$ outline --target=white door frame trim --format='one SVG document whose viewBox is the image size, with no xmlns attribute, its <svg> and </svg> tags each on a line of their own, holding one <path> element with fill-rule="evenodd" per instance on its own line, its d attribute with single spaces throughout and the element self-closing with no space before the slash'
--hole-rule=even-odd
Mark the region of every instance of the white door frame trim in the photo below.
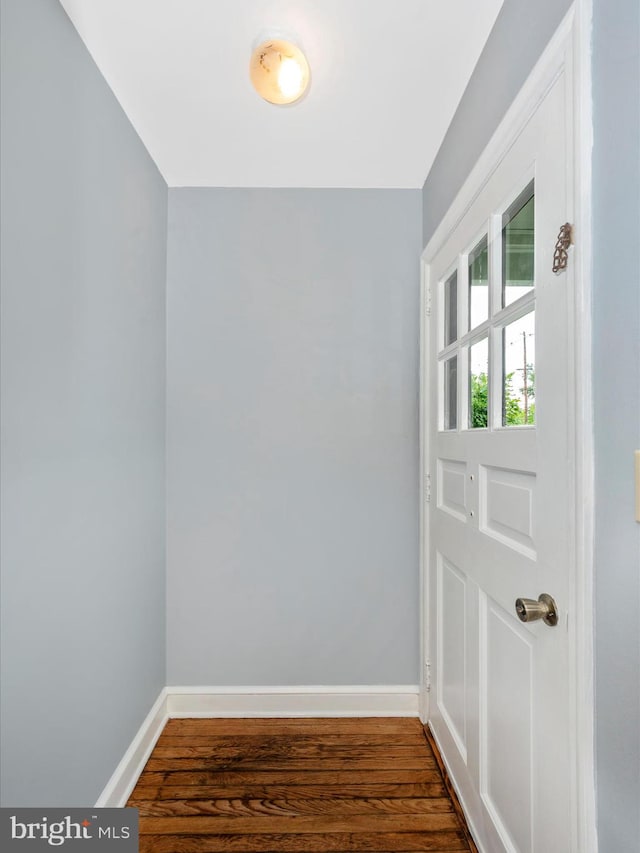
<svg viewBox="0 0 640 853">
<path fill-rule="evenodd" d="M 592 255 L 591 241 L 592 201 L 591 176 L 592 128 L 591 46 L 592 0 L 576 0 L 544 52 L 425 248 L 421 258 L 420 427 L 420 540 L 421 662 L 420 717 L 426 723 L 429 716 L 429 666 L 428 597 L 430 568 L 428 564 L 429 504 L 431 487 L 428 470 L 429 452 L 427 427 L 429 348 L 426 344 L 431 299 L 429 278 L 430 264 L 451 232 L 455 229 L 563 68 L 573 80 L 574 245 L 570 262 L 575 265 L 575 290 L 571 314 L 573 322 L 574 420 L 573 427 L 575 455 L 573 460 L 576 571 L 571 581 L 572 597 L 570 611 L 573 615 L 569 625 L 572 664 L 571 691 L 576 730 L 570 746 L 574 771 L 573 790 L 573 853 L 595 853 L 597 849 L 594 738 L 593 567 L 594 505 L 591 327 Z"/>
</svg>

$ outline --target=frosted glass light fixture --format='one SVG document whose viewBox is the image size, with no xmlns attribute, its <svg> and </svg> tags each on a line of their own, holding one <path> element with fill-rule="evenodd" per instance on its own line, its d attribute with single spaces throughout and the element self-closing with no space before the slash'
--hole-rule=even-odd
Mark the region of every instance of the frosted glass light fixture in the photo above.
<svg viewBox="0 0 640 853">
<path fill-rule="evenodd" d="M 274 38 L 263 42 L 254 49 L 250 62 L 250 78 L 255 89 L 261 97 L 271 103 L 280 105 L 290 104 L 300 99 L 308 87 L 310 76 L 309 67 L 306 58 L 300 48 L 288 41 Z"/>
</svg>

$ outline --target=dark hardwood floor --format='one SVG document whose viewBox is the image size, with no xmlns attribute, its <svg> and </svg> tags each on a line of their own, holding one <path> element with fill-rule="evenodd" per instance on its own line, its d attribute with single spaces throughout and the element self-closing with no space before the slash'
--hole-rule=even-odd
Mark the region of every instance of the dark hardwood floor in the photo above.
<svg viewBox="0 0 640 853">
<path fill-rule="evenodd" d="M 334 853 L 371 850 L 377 853 L 475 851 L 457 804 L 452 798 L 433 747 L 417 719 L 363 718 L 355 719 L 175 719 L 168 722 L 127 804 L 140 810 L 140 853 L 215 853 L 219 851 L 283 853 L 290 851 L 324 851 Z"/>
</svg>

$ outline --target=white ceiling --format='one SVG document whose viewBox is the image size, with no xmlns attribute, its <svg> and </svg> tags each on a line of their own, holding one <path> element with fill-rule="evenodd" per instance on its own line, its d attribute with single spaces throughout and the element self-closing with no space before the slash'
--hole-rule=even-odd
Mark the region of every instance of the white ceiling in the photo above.
<svg viewBox="0 0 640 853">
<path fill-rule="evenodd" d="M 60 0 L 125 111 L 170 186 L 333 187 L 421 187 L 504 0 Z M 306 52 L 313 80 L 307 96 L 297 104 L 280 108 L 262 101 L 251 88 L 248 73 L 249 56 L 257 39 L 276 29 L 292 36 Z"/>
</svg>

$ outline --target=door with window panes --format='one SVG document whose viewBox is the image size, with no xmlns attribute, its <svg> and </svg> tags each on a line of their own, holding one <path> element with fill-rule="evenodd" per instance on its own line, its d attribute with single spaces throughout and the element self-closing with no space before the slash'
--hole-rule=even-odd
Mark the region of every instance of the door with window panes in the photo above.
<svg viewBox="0 0 640 853">
<path fill-rule="evenodd" d="M 478 839 L 486 850 L 525 853 L 566 853 L 571 850 L 570 707 L 567 618 L 570 547 L 569 395 L 568 310 L 570 271 L 557 276 L 551 271 L 559 226 L 570 218 L 571 181 L 567 150 L 567 85 L 561 74 L 430 265 L 431 311 L 427 344 L 430 348 L 428 469 L 432 486 L 429 507 L 429 636 L 431 671 L 430 722 Z M 537 603 L 541 593 L 552 597 L 558 624 L 521 620 L 514 603 L 521 598 Z M 539 604 L 552 621 L 553 605 Z M 525 608 L 522 617 L 537 615 Z"/>
</svg>

